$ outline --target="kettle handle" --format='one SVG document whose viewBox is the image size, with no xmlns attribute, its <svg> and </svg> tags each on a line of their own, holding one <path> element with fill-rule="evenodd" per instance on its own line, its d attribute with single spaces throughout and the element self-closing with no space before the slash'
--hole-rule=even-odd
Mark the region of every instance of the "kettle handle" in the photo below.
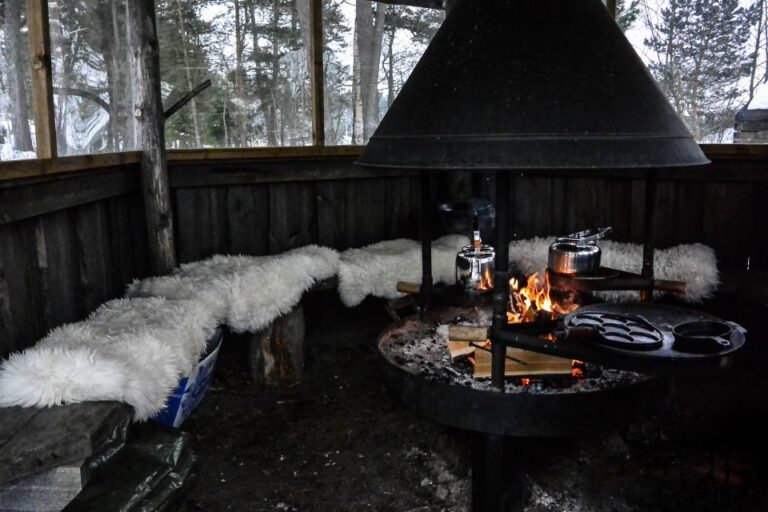
<svg viewBox="0 0 768 512">
<path fill-rule="evenodd" d="M 569 242 L 579 244 L 588 244 L 593 243 L 607 236 L 608 233 L 612 230 L 611 226 L 606 227 L 587 229 L 556 238 L 558 242 Z"/>
</svg>

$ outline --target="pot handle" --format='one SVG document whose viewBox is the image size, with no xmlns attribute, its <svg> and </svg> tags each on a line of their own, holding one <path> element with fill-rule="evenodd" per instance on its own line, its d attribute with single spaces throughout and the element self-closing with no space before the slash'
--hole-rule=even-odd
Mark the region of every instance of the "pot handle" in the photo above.
<svg viewBox="0 0 768 512">
<path fill-rule="evenodd" d="M 613 228 L 609 226 L 607 227 L 603 227 L 583 230 L 578 232 L 568 234 L 557 238 L 556 241 L 561 242 L 569 242 L 579 244 L 593 244 L 607 235 Z"/>
<path fill-rule="evenodd" d="M 712 338 L 724 349 L 730 348 L 731 346 L 731 341 L 725 337 L 721 336 L 716 336 Z"/>
<path fill-rule="evenodd" d="M 744 327 L 737 323 L 732 321 L 726 321 L 724 322 L 731 326 L 731 328 L 738 331 L 743 335 L 747 334 L 748 331 Z"/>
</svg>

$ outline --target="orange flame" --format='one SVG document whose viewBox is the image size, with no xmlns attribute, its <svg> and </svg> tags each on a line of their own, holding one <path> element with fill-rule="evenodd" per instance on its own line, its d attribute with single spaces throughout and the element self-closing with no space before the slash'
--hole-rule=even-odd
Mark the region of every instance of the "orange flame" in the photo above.
<svg viewBox="0 0 768 512">
<path fill-rule="evenodd" d="M 483 271 L 483 273 L 481 277 L 481 281 L 478 288 L 483 291 L 489 290 L 493 289 L 493 281 L 492 274 L 489 268 L 486 267 Z"/>
<path fill-rule="evenodd" d="M 508 323 L 520 323 L 533 321 L 542 314 L 550 318 L 560 315 L 565 315 L 577 308 L 573 305 L 566 307 L 555 303 L 550 296 L 550 287 L 547 276 L 542 277 L 537 272 L 527 277 L 525 286 L 521 286 L 520 282 L 515 278 L 510 279 L 510 307 L 507 313 Z"/>
</svg>

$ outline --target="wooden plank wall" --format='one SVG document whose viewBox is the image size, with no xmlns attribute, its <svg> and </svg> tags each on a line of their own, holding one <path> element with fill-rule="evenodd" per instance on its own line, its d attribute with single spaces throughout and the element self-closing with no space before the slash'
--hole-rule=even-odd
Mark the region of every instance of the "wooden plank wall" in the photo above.
<svg viewBox="0 0 768 512">
<path fill-rule="evenodd" d="M 218 253 L 262 255 L 278 253 L 291 248 L 314 243 L 341 249 L 358 247 L 382 240 L 401 237 L 416 237 L 418 233 L 419 178 L 414 172 L 379 173 L 356 168 L 350 158 L 293 162 L 258 162 L 235 165 L 226 162 L 175 166 L 171 170 L 171 183 L 176 215 L 177 245 L 180 262 L 194 261 Z"/>
<path fill-rule="evenodd" d="M 32 180 L 21 184 L 5 183 L 0 189 L 0 356 L 33 343 L 53 327 L 82 318 L 106 300 L 122 295 L 128 281 L 147 274 L 147 255 L 142 206 L 138 192 L 138 174 L 134 167 L 90 172 L 58 179 Z"/>
<path fill-rule="evenodd" d="M 765 162 L 716 160 L 707 168 L 660 172 L 656 204 L 656 246 L 662 248 L 684 243 L 703 243 L 715 248 L 720 269 L 746 270 L 748 263 L 752 270 L 768 270 L 768 167 Z M 645 192 L 645 180 L 633 173 L 623 177 L 619 171 L 598 173 L 576 178 L 560 173 L 531 173 L 512 179 L 510 198 L 514 213 L 510 234 L 519 238 L 567 233 L 588 227 L 610 225 L 614 227 L 612 239 L 639 243 L 643 241 Z"/>
<path fill-rule="evenodd" d="M 418 237 L 418 174 L 410 171 L 387 172 L 362 169 L 353 164 L 354 156 L 317 159 L 230 161 L 200 161 L 170 165 L 179 262 L 193 261 L 217 253 L 270 254 L 312 242 L 344 250 L 395 237 Z M 28 345 L 56 325 L 81 318 L 105 300 L 121 295 L 127 282 L 148 273 L 146 242 L 136 163 L 118 167 L 63 176 L 0 183 L 0 356 Z M 722 269 L 745 269 L 748 257 L 753 269 L 768 270 L 768 167 L 764 160 L 718 158 L 709 168 L 665 172 L 658 189 L 657 222 L 659 247 L 685 242 L 702 242 L 715 247 Z M 589 226 L 614 225 L 614 239 L 640 242 L 643 230 L 642 211 L 644 188 L 641 172 L 597 171 L 577 174 L 539 171 L 514 176 L 509 194 L 514 214 L 510 231 L 518 237 L 541 236 L 563 233 Z M 493 197 L 493 179 L 474 174 L 470 184 L 476 194 Z M 455 192 L 456 184 L 442 174 L 434 180 L 437 202 Z"/>
<path fill-rule="evenodd" d="M 194 260 L 219 252 L 268 254 L 311 242 L 343 249 L 390 238 L 418 236 L 418 176 L 412 172 L 376 173 L 355 167 L 351 157 L 289 162 L 209 162 L 171 166 L 171 184 L 176 206 L 177 243 L 181 262 Z M 721 268 L 745 269 L 749 258 L 752 269 L 768 269 L 768 186 L 768 167 L 765 160 L 742 158 L 715 158 L 709 167 L 660 172 L 656 210 L 657 246 L 666 247 L 680 243 L 702 242 L 715 248 Z M 613 225 L 615 240 L 642 242 L 645 177 L 641 171 L 602 170 L 573 173 L 559 171 L 537 171 L 513 176 L 509 196 L 514 214 L 509 234 L 519 238 L 562 234 L 592 226 Z M 495 198 L 494 179 L 484 175 L 474 175 L 472 186 L 474 194 Z M 437 203 L 456 191 L 447 175 L 437 173 L 434 180 Z"/>
</svg>

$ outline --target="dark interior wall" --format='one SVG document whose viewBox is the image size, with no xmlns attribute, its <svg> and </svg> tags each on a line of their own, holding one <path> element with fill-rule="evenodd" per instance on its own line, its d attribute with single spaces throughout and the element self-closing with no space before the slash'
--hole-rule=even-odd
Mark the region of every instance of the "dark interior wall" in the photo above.
<svg viewBox="0 0 768 512">
<path fill-rule="evenodd" d="M 217 253 L 269 254 L 313 242 L 344 250 L 395 237 L 418 237 L 419 177 L 414 171 L 376 171 L 355 167 L 352 156 L 338 158 L 252 161 L 245 163 L 207 161 L 170 165 L 179 262 L 192 261 Z M 133 165 L 78 174 L 0 183 L 0 356 L 34 342 L 53 326 L 82 318 L 102 302 L 122 294 L 127 283 L 148 273 L 146 240 L 137 166 Z M 658 190 L 657 245 L 663 247 L 684 242 L 702 242 L 715 247 L 722 268 L 743 270 L 749 257 L 753 269 L 768 270 L 768 166 L 765 159 L 715 158 L 710 168 L 663 172 Z M 573 176 L 569 173 L 540 171 L 513 178 L 509 196 L 515 212 L 510 230 L 519 237 L 559 234 L 589 226 L 614 225 L 614 239 L 640 242 L 643 231 L 644 182 L 637 172 L 594 171 Z M 473 186 L 476 193 L 493 197 L 493 181 L 477 175 L 460 187 L 442 174 L 433 180 L 437 201 Z"/>
<path fill-rule="evenodd" d="M 319 160 L 238 163 L 210 162 L 172 166 L 171 179 L 177 215 L 177 244 L 181 262 L 195 260 L 217 252 L 256 254 L 273 253 L 308 243 L 317 243 L 343 249 L 390 238 L 418 236 L 419 179 L 412 171 L 372 172 L 355 166 L 353 157 Z M 749 257 L 752 268 L 768 269 L 768 164 L 765 159 L 713 156 L 709 167 L 660 171 L 656 205 L 657 246 L 665 247 L 681 243 L 702 242 L 715 248 L 721 268 L 744 269 Z M 593 226 L 613 225 L 613 240 L 642 242 L 644 228 L 645 180 L 641 171 L 593 170 L 576 173 L 559 171 L 530 171 L 513 176 L 509 196 L 513 211 L 510 235 L 520 238 L 561 234 Z M 475 174 L 472 184 L 457 188 L 456 180 L 438 172 L 433 179 L 436 202 L 471 188 L 479 195 L 494 198 L 493 178 Z"/>
<path fill-rule="evenodd" d="M 752 269 L 768 270 L 768 164 L 765 160 L 710 157 L 713 163 L 708 167 L 659 171 L 655 217 L 656 221 L 656 246 L 662 248 L 682 243 L 701 242 L 715 248 L 720 269 L 745 270 L 748 257 Z M 511 180 L 510 199 L 513 212 L 509 235 L 521 238 L 562 234 L 590 227 L 612 225 L 614 229 L 612 240 L 642 242 L 644 229 L 645 182 L 641 173 L 634 171 L 590 171 L 579 173 L 578 178 L 566 172 L 529 171 L 523 176 L 517 175 Z M 476 192 L 492 198 L 494 193 L 492 180 L 479 178 L 475 184 Z"/>
<path fill-rule="evenodd" d="M 342 249 L 361 246 L 386 239 L 418 236 L 419 177 L 413 172 L 378 172 L 355 167 L 353 158 L 333 158 L 324 160 L 268 161 L 235 164 L 226 162 L 176 165 L 171 168 L 171 184 L 176 216 L 177 248 L 180 262 L 194 261 L 217 253 L 272 254 L 311 243 Z"/>
<path fill-rule="evenodd" d="M 0 357 L 13 350 L 18 350 L 36 341 L 52 327 L 82 318 L 104 301 L 122 295 L 126 284 L 134 278 L 147 275 L 148 265 L 142 205 L 138 190 L 138 170 L 134 165 L 55 178 L 0 183 Z"/>
</svg>

